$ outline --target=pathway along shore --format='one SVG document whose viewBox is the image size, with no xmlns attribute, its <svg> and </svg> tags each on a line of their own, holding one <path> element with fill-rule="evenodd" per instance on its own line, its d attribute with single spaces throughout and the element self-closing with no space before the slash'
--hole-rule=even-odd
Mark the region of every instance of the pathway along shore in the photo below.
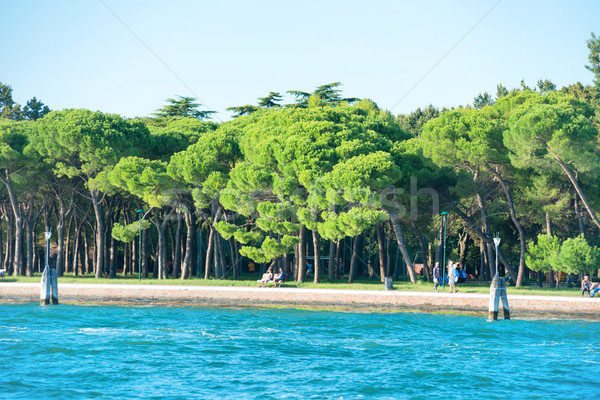
<svg viewBox="0 0 600 400">
<path fill-rule="evenodd" d="M 469 313 L 487 315 L 489 298 L 489 294 L 450 293 L 324 289 L 277 288 L 202 286 L 146 285 L 111 284 L 86 284 L 64 283 L 59 285 L 59 304 L 103 304 L 197 306 L 266 307 L 293 307 L 358 311 L 411 311 L 457 313 Z M 550 317 L 600 319 L 600 298 L 520 295 L 508 295 L 511 318 Z M 0 303 L 18 303 L 39 302 L 40 283 L 0 283 Z"/>
</svg>

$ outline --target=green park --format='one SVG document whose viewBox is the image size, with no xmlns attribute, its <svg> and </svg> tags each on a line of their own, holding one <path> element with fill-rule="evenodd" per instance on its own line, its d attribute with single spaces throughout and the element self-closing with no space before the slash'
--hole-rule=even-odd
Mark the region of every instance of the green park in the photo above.
<svg viewBox="0 0 600 400">
<path fill-rule="evenodd" d="M 395 115 L 368 99 L 345 97 L 340 82 L 321 85 L 311 92 L 288 90 L 297 101 L 283 105 L 281 93 L 271 91 L 254 105 L 230 106 L 233 120 L 217 123 L 194 97 L 173 97 L 148 117 L 133 118 L 82 109 L 51 110 L 34 96 L 23 108 L 13 100 L 11 85 L 1 85 L 0 158 L 0 262 L 7 281 L 38 280 L 48 251 L 50 265 L 64 281 L 173 281 L 186 284 L 253 285 L 267 268 L 285 271 L 287 286 L 381 288 L 386 277 L 406 291 L 431 283 L 433 264 L 440 262 L 443 272 L 449 259 L 464 271 L 470 291 L 484 290 L 497 269 L 513 289 L 578 294 L 580 281 L 587 275 L 598 280 L 600 263 L 598 174 L 600 170 L 600 38 L 592 34 L 588 42 L 589 56 L 586 67 L 594 77 L 593 85 L 572 84 L 558 89 L 551 81 L 539 79 L 537 85 L 508 88 L 498 83 L 496 95 L 483 92 L 468 105 L 450 109 L 420 108 L 411 113 Z M 47 244 L 43 232 L 51 232 Z"/>
<path fill-rule="evenodd" d="M 568 400 L 600 392 L 600 2 L 516 2 L 508 0 L 320 2 L 242 1 L 29 1 L 0 3 L 3 60 L 0 64 L 0 364 L 3 368 L 0 399 L 232 399 L 395 399 L 454 398 Z"/>
</svg>

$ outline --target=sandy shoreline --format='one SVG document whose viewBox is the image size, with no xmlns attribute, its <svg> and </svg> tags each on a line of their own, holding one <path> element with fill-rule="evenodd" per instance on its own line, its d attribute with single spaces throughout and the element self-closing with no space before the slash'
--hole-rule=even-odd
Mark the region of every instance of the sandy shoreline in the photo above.
<svg viewBox="0 0 600 400">
<path fill-rule="evenodd" d="M 489 295 L 485 294 L 385 291 L 358 290 L 238 287 L 105 284 L 93 284 L 59 283 L 59 302 L 63 304 L 104 304 L 214 306 L 289 307 L 367 311 L 410 311 L 470 313 L 487 315 Z M 509 295 L 511 318 L 550 317 L 600 319 L 600 298 L 549 296 Z M 40 283 L 0 283 L 0 303 L 16 303 L 39 302 Z"/>
</svg>

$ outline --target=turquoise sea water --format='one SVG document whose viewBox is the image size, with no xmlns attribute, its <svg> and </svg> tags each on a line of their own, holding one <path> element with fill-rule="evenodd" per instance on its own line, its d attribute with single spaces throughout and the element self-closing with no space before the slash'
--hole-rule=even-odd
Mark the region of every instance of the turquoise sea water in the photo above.
<svg viewBox="0 0 600 400">
<path fill-rule="evenodd" d="M 0 305 L 0 398 L 15 399 L 300 399 L 428 399 L 435 397 L 458 399 L 572 399 L 597 396 L 600 389 L 600 322 L 551 320 L 531 321 L 518 320 L 487 322 L 484 318 L 405 313 L 346 313 L 297 310 L 94 306 L 47 306 L 27 305 Z"/>
</svg>

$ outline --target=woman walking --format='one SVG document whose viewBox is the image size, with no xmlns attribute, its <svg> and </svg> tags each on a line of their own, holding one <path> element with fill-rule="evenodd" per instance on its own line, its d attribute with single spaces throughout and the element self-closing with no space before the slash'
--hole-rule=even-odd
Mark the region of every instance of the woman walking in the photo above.
<svg viewBox="0 0 600 400">
<path fill-rule="evenodd" d="M 457 281 L 457 264 L 450 261 L 449 260 L 448 267 L 448 279 L 450 288 L 450 292 L 453 293 L 458 291 L 455 286 L 455 282 Z"/>
</svg>

